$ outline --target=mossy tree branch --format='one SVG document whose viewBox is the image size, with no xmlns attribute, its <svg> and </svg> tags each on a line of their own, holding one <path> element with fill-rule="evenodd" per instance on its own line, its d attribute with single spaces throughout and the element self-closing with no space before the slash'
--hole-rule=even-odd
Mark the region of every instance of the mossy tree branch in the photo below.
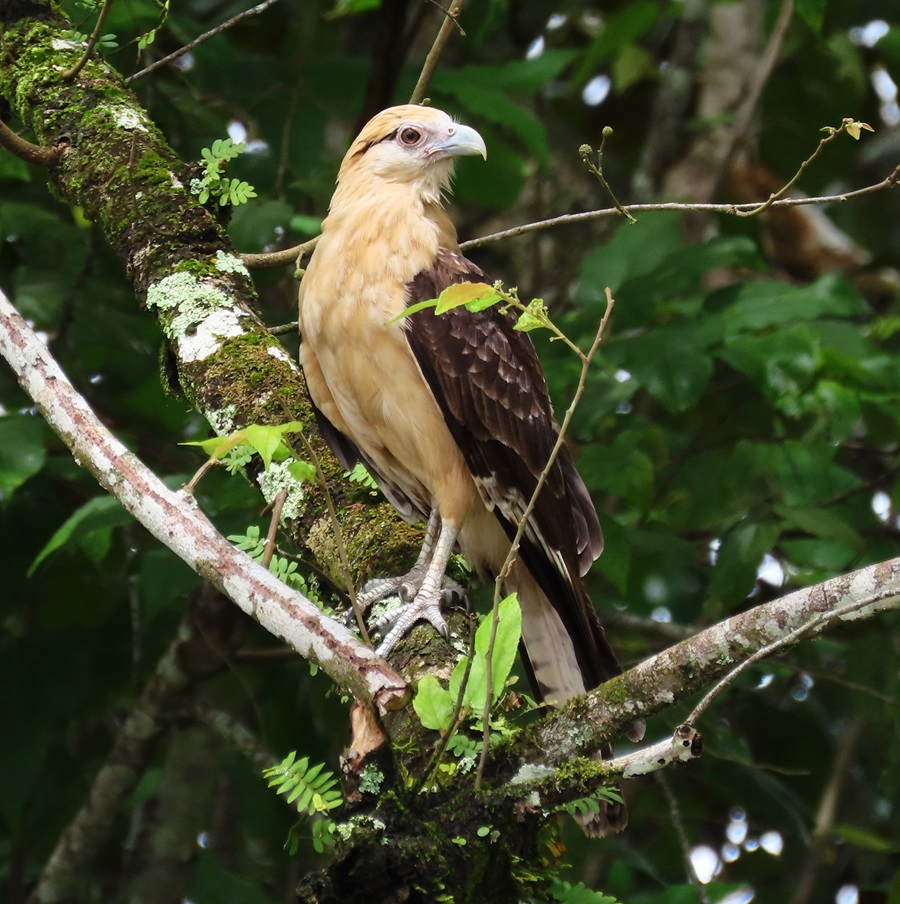
<svg viewBox="0 0 900 904">
<path fill-rule="evenodd" d="M 64 37 L 71 25 L 51 4 L 36 0 L 0 6 L 0 91 L 42 146 L 65 148 L 49 175 L 57 195 L 96 224 L 121 261 L 137 297 L 158 320 L 170 343 L 178 382 L 190 403 L 221 435 L 251 424 L 278 424 L 294 418 L 309 426 L 310 438 L 333 494 L 343 493 L 343 470 L 314 432 L 314 421 L 300 370 L 254 312 L 256 293 L 248 272 L 233 253 L 227 235 L 215 217 L 189 190 L 194 168 L 180 160 L 115 70 L 97 58 L 88 59 L 72 81 L 64 73 L 82 58 L 82 48 Z M 344 530 L 357 581 L 381 569 L 386 548 L 398 559 L 414 558 L 421 532 L 404 524 L 386 506 L 357 508 L 347 515 L 353 522 Z M 322 503 L 312 493 L 307 511 L 292 530 L 298 543 L 313 539 L 311 550 L 318 560 L 331 558 L 333 531 Z M 339 581 L 339 571 L 325 567 Z"/>
</svg>

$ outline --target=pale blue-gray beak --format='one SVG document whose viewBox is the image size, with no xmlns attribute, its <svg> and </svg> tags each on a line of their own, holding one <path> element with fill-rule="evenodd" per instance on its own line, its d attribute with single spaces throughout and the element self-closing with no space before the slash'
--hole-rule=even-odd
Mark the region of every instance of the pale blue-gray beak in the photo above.
<svg viewBox="0 0 900 904">
<path fill-rule="evenodd" d="M 487 157 L 487 151 L 485 143 L 481 135 L 474 129 L 463 124 L 455 123 L 448 128 L 445 139 L 436 142 L 428 152 L 428 156 L 449 157 L 468 155 L 481 155 L 485 160 Z"/>
</svg>

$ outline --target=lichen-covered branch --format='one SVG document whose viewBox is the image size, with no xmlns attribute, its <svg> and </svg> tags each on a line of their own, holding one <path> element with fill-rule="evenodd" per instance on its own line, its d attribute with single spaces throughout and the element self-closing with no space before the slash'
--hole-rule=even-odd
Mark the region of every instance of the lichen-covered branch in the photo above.
<svg viewBox="0 0 900 904">
<path fill-rule="evenodd" d="M 69 382 L 47 350 L 4 295 L 0 291 L 0 352 L 18 375 L 20 383 L 53 430 L 65 441 L 75 457 L 139 522 L 198 573 L 273 634 L 308 659 L 319 664 L 334 681 L 359 699 L 389 711 L 405 704 L 408 694 L 404 681 L 343 626 L 324 615 L 318 607 L 229 543 L 202 513 L 187 493 L 171 491 L 108 431 Z"/>
<path fill-rule="evenodd" d="M 796 632 L 794 643 L 841 623 L 866 619 L 888 610 L 900 607 L 900 558 L 862 569 L 755 607 L 716 624 L 650 658 L 538 722 L 516 746 L 514 761 L 515 768 L 532 761 L 554 766 L 574 755 L 588 754 L 601 743 L 621 734 L 636 720 L 656 714 L 710 686 L 746 658 Z M 853 603 L 861 606 L 852 613 L 836 614 Z M 807 635 L 797 630 L 814 621 Z M 827 613 L 836 613 L 832 620 L 819 618 Z"/>
<path fill-rule="evenodd" d="M 190 192 L 191 177 L 200 174 L 179 159 L 114 69 L 93 56 L 70 82 L 62 74 L 79 60 L 84 49 L 65 35 L 72 25 L 47 1 L 30 0 L 0 5 L 0 91 L 42 146 L 64 148 L 49 174 L 57 194 L 96 224 L 121 261 L 138 299 L 155 315 L 169 340 L 178 381 L 188 400 L 221 435 L 252 424 L 276 424 L 297 419 L 309 427 L 309 437 L 334 494 L 341 492 L 343 470 L 314 432 L 313 419 L 300 369 L 255 314 L 255 287 L 215 216 Z M 381 553 L 386 549 L 403 558 L 414 557 L 421 533 L 399 521 L 388 506 L 355 512 L 352 529 L 345 529 L 356 581 L 381 568 Z M 297 542 L 306 543 L 320 561 L 332 555 L 334 530 L 320 499 L 310 497 L 307 509 L 292 526 Z M 340 581 L 340 572 L 332 569 L 331 576 Z"/>
</svg>

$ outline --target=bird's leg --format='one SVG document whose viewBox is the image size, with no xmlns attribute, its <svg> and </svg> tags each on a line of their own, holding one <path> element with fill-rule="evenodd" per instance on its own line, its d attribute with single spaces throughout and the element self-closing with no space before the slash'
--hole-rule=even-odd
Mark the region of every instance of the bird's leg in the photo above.
<svg viewBox="0 0 900 904">
<path fill-rule="evenodd" d="M 418 591 L 426 575 L 440 527 L 440 519 L 436 509 L 431 509 L 421 550 L 415 563 L 408 573 L 400 576 L 372 579 L 365 584 L 357 598 L 358 605 L 365 611 L 375 602 L 390 596 L 397 596 L 406 601 L 412 600 Z"/>
<path fill-rule="evenodd" d="M 459 529 L 458 525 L 452 522 L 438 520 L 440 527 L 439 535 L 433 548 L 426 572 L 414 599 L 380 619 L 373 626 L 374 630 L 391 627 L 376 651 L 378 655 L 385 656 L 418 620 L 424 619 L 434 626 L 445 638 L 449 636 L 449 629 L 441 613 L 440 604 L 443 598 L 443 584 L 444 574 L 453 551 Z"/>
</svg>

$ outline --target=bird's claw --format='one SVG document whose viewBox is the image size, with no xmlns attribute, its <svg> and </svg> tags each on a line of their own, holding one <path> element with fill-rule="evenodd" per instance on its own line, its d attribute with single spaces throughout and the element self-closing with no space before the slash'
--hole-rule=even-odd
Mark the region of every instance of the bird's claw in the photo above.
<svg viewBox="0 0 900 904">
<path fill-rule="evenodd" d="M 404 603 L 381 616 L 371 626 L 373 630 L 381 632 L 384 638 L 375 652 L 381 657 L 387 656 L 401 639 L 407 634 L 416 622 L 423 620 L 432 625 L 445 639 L 449 639 L 449 627 L 441 612 L 441 602 L 452 600 L 465 593 L 462 587 L 454 582 L 448 582 L 454 586 L 444 588 L 436 594 L 420 591 L 412 601 Z"/>
<path fill-rule="evenodd" d="M 398 597 L 406 603 L 414 600 L 425 577 L 427 571 L 426 567 L 415 567 L 404 575 L 384 578 L 375 578 L 368 580 L 357 596 L 357 603 L 365 612 L 375 603 L 393 596 Z"/>
</svg>

